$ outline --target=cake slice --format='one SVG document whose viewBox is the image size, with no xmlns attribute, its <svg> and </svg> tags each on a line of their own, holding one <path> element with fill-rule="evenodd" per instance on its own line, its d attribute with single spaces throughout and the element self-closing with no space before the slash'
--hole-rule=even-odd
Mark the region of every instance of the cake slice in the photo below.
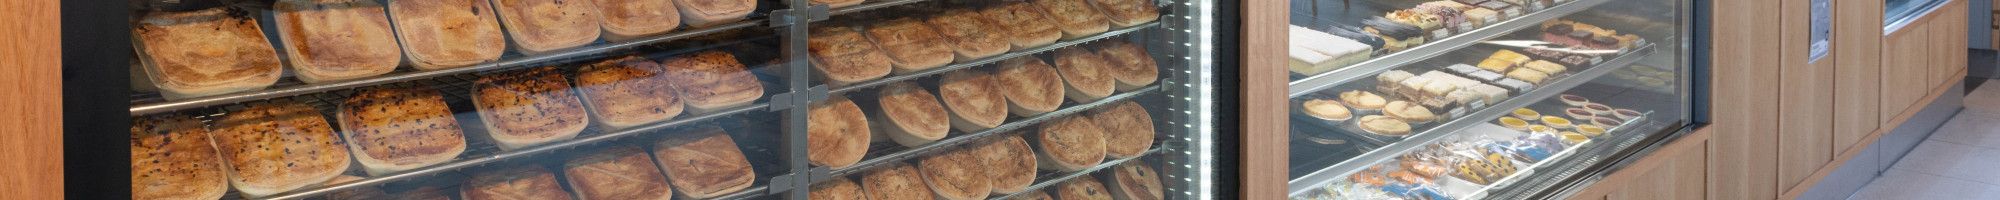
<svg viewBox="0 0 2000 200">
<path fill-rule="evenodd" d="M 1293 72 L 1303 75 L 1315 75 L 1364 61 L 1372 57 L 1373 51 L 1370 46 L 1350 39 L 1298 26 L 1291 26 L 1289 37 L 1294 50 L 1303 50 L 1308 52 L 1292 52 L 1293 63 L 1290 67 Z"/>
</svg>

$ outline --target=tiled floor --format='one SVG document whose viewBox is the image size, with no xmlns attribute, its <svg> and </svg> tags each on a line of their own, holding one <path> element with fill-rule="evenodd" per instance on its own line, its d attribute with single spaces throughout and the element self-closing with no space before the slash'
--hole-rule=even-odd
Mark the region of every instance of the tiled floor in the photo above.
<svg viewBox="0 0 2000 200">
<path fill-rule="evenodd" d="M 1851 199 L 2000 199 L 2000 85 L 1987 85 L 1968 95 L 1964 102 L 1967 107 L 1875 180 L 1854 194 Z"/>
</svg>

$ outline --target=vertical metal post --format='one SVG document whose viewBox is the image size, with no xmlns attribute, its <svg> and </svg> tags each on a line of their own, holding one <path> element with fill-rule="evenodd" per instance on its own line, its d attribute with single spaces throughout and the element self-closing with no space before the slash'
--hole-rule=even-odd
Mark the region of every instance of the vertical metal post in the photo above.
<svg viewBox="0 0 2000 200">
<path fill-rule="evenodd" d="M 783 194 L 783 199 L 800 200 L 807 200 L 812 181 L 809 175 L 807 152 L 807 121 L 809 109 L 806 109 L 813 100 L 809 94 L 811 90 L 809 79 L 811 75 L 808 68 L 806 48 L 807 36 L 807 25 L 811 20 L 812 5 L 806 0 L 784 0 L 789 7 L 781 16 L 771 16 L 790 18 L 789 22 L 779 30 L 782 37 L 782 44 L 787 87 L 794 100 L 785 103 L 792 104 L 791 109 L 784 110 L 784 154 L 790 180 L 786 183 L 772 183 L 776 184 L 789 184 L 792 189 Z"/>
</svg>

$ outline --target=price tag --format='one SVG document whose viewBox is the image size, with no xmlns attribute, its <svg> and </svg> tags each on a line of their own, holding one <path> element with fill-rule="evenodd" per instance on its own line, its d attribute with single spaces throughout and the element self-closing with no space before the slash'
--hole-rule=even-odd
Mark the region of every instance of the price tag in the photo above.
<svg viewBox="0 0 2000 200">
<path fill-rule="evenodd" d="M 1473 29 L 1474 28 L 1471 23 L 1461 23 L 1457 25 L 1458 30 L 1465 31 L 1469 31 Z"/>
<path fill-rule="evenodd" d="M 1451 36 L 1451 32 L 1447 29 L 1440 29 L 1432 31 L 1432 36 L 1433 40 L 1440 39 Z"/>
<path fill-rule="evenodd" d="M 1534 10 L 1541 10 L 1546 9 L 1546 5 L 1543 3 L 1539 1 L 1532 2 L 1530 7 Z"/>
<path fill-rule="evenodd" d="M 1449 118 L 1459 118 L 1464 116 L 1466 111 L 1463 107 L 1459 108 L 1454 108 L 1447 113 L 1447 116 L 1449 116 Z"/>
<path fill-rule="evenodd" d="M 1497 16 L 1495 17 L 1491 17 L 1487 18 L 1484 20 L 1486 25 L 1491 25 L 1497 23 L 1500 19 L 1501 18 Z"/>
<path fill-rule="evenodd" d="M 1517 8 L 1508 9 L 1502 13 L 1508 17 L 1506 18 L 1513 18 L 1518 17 L 1523 14 L 1522 13 L 1521 9 L 1517 7 Z"/>
<path fill-rule="evenodd" d="M 1592 56 L 1591 59 L 1591 63 L 1595 64 L 1596 63 L 1602 63 L 1603 56 Z"/>
<path fill-rule="evenodd" d="M 1487 105 L 1484 99 L 1481 100 L 1476 100 L 1470 103 L 1469 102 L 1469 107 L 1472 107 L 1472 109 L 1482 109 Z"/>
</svg>

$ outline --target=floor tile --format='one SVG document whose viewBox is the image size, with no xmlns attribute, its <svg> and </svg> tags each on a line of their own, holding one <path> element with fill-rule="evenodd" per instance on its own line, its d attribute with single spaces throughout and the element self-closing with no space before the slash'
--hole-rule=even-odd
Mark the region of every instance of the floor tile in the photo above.
<svg viewBox="0 0 2000 200">
<path fill-rule="evenodd" d="M 1976 89 L 1965 96 L 1964 103 L 1967 109 L 2000 112 L 2000 87 L 1994 87 L 1999 85 L 1987 84 Z M 1992 84 L 1997 82 L 1988 82 Z"/>
<path fill-rule="evenodd" d="M 2000 186 L 1932 175 L 1908 170 L 1893 169 L 1886 172 L 1880 177 L 1854 194 L 1850 199 L 1864 200 L 1887 199 L 1992 199 L 2000 196 Z"/>
<path fill-rule="evenodd" d="M 2000 184 L 2000 173 L 1995 173 L 1996 166 L 2000 166 L 2000 150 L 1940 141 L 1925 141 L 1894 165 L 1891 169 L 1899 169 L 1941 176 L 1961 179 L 1990 184 Z"/>
<path fill-rule="evenodd" d="M 1971 110 L 1965 110 L 1937 129 L 1935 133 L 1930 136 L 1929 140 L 1941 141 L 1990 148 L 2000 149 L 2000 114 Z"/>
</svg>

